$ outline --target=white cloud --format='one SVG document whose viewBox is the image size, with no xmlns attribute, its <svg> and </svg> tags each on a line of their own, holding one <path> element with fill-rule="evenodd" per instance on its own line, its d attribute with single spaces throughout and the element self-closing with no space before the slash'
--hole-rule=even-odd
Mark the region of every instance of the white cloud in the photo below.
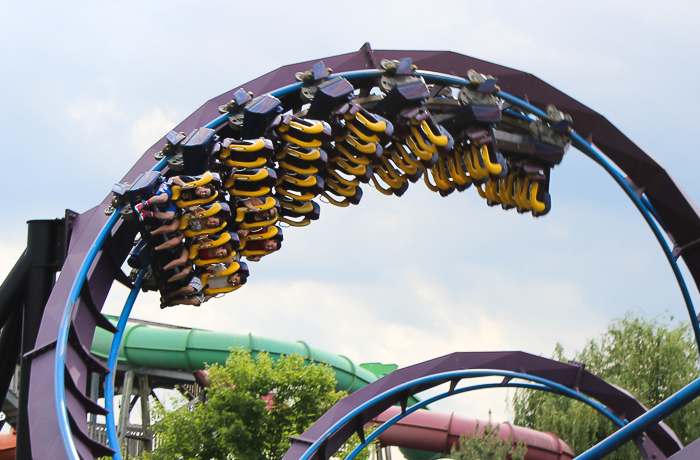
<svg viewBox="0 0 700 460">
<path fill-rule="evenodd" d="M 79 125 L 85 134 L 92 135 L 97 131 L 104 132 L 107 126 L 114 125 L 115 121 L 121 119 L 123 114 L 118 108 L 116 101 L 112 99 L 101 99 L 85 97 L 81 97 L 71 103 L 66 107 L 66 111 L 77 127 Z"/>
<path fill-rule="evenodd" d="M 129 142 L 134 152 L 139 152 L 139 156 L 143 152 L 149 148 L 177 125 L 178 121 L 176 114 L 173 110 L 166 111 L 160 107 L 156 107 L 144 114 L 133 123 L 131 129 Z"/>
</svg>

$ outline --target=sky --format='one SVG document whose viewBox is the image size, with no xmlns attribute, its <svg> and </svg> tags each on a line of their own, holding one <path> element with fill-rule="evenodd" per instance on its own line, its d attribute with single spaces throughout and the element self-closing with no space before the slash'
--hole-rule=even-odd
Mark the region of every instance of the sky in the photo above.
<svg viewBox="0 0 700 460">
<path fill-rule="evenodd" d="M 100 203 L 142 153 L 207 100 L 284 65 L 358 50 L 367 41 L 373 49 L 449 50 L 531 73 L 601 114 L 662 163 L 693 200 L 700 200 L 695 106 L 700 102 L 700 56 L 699 3 L 679 0 L 662 2 L 617 0 L 581 2 L 539 1 L 405 1 L 330 3 L 299 1 L 43 2 L 0 2 L 0 125 L 5 129 L 0 154 L 8 182 L 0 208 L 5 223 L 0 230 L 0 280 L 7 274 L 26 244 L 26 220 L 61 218 L 67 208 L 81 213 Z M 687 313 L 673 275 L 653 235 L 627 197 L 598 166 L 571 148 L 551 178 L 552 211 L 541 219 L 488 207 L 473 189 L 444 198 L 415 183 L 401 199 L 382 195 L 366 186 L 361 205 L 342 209 L 322 204 L 321 219 L 306 228 L 286 230 L 283 250 L 250 265 L 252 276 L 244 289 L 201 306 L 159 310 L 156 294 L 141 295 L 132 314 L 134 318 L 224 332 L 246 333 L 306 343 L 360 362 L 384 362 L 406 366 L 456 351 L 524 351 L 549 357 L 559 342 L 569 357 L 604 330 L 610 320 L 631 311 L 649 317 L 686 318 Z M 493 391 L 448 400 L 433 407 L 471 417 L 506 420 L 505 392 Z M 115 288 L 102 312 L 118 315 L 126 292 Z M 696 304 L 697 290 L 688 276 Z"/>
</svg>

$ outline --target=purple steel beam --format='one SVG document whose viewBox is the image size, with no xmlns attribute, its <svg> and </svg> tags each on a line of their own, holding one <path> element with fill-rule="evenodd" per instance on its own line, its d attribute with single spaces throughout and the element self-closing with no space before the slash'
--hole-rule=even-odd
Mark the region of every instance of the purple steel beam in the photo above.
<svg viewBox="0 0 700 460">
<path fill-rule="evenodd" d="M 283 460 L 299 460 L 311 444 L 316 442 L 336 423 L 355 409 L 383 393 L 419 378 L 460 370 L 473 369 L 497 370 L 518 372 L 546 379 L 578 391 L 607 405 L 613 412 L 628 420 L 633 420 L 647 412 L 645 407 L 625 391 L 605 381 L 576 365 L 556 361 L 522 352 L 474 352 L 470 353 L 455 353 L 395 371 L 341 400 L 300 436 L 294 439 Z M 405 406 L 407 398 L 436 385 L 432 383 L 428 385 L 418 385 L 405 392 L 372 405 L 327 438 L 323 447 L 309 456 L 307 460 L 327 460 L 358 429 L 393 405 L 400 403 Z M 678 451 L 683 447 L 673 432 L 662 422 L 647 429 L 647 437 L 641 447 L 649 458 L 664 459 Z"/>
<path fill-rule="evenodd" d="M 382 59 L 398 59 L 410 56 L 419 69 L 464 76 L 469 68 L 497 77 L 503 90 L 542 108 L 550 102 L 573 117 L 576 131 L 585 138 L 590 136 L 598 148 L 627 174 L 637 189 L 644 192 L 655 209 L 698 285 L 700 281 L 700 254 L 697 250 L 700 239 L 700 214 L 662 167 L 600 115 L 530 74 L 451 52 L 423 51 L 372 50 L 367 43 L 358 52 L 323 58 L 324 63 L 338 72 L 367 69 L 378 69 Z M 35 350 L 29 354 L 33 359 L 29 398 L 29 415 L 33 454 L 36 459 L 64 459 L 52 394 L 45 386 L 52 380 L 56 341 L 60 321 L 70 287 L 88 249 L 106 220 L 102 210 L 108 206 L 110 199 L 108 195 L 99 206 L 88 211 L 77 219 L 67 259 L 44 313 Z M 105 452 L 84 436 L 88 403 L 79 396 L 85 392 L 87 372 L 94 366 L 85 351 L 90 349 L 94 330 L 97 324 L 104 324 L 100 311 L 118 268 L 126 257 L 136 232 L 133 225 L 123 222 L 114 230 L 111 242 L 113 249 L 110 253 L 100 252 L 94 265 L 80 299 L 72 310 L 73 333 L 68 352 L 67 369 L 68 388 L 76 388 L 67 397 L 69 416 L 74 422 L 74 433 L 80 455 L 84 458 L 94 458 Z M 258 95 L 295 82 L 295 72 L 309 70 L 318 60 L 284 66 L 241 86 Z M 229 101 L 238 87 L 207 102 L 174 129 L 187 132 L 204 125 L 219 115 L 218 107 Z M 132 181 L 141 173 L 153 167 L 156 162 L 153 156 L 164 144 L 164 137 L 150 148 L 123 178 L 121 182 Z"/>
<path fill-rule="evenodd" d="M 696 460 L 700 458 L 700 439 L 698 439 L 681 450 L 669 458 L 668 460 Z"/>
</svg>

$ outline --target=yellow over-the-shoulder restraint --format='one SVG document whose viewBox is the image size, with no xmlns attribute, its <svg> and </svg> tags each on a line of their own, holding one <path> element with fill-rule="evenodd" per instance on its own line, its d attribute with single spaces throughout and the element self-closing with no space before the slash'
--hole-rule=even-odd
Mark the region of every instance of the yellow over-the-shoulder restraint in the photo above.
<svg viewBox="0 0 700 460">
<path fill-rule="evenodd" d="M 240 229 L 247 229 L 261 227 L 267 227 L 275 224 L 279 218 L 279 214 L 266 220 L 249 223 L 244 220 L 246 213 L 253 212 L 245 207 L 241 207 L 237 209 L 236 223 L 238 221 Z M 257 210 L 255 212 L 266 211 L 276 206 L 277 202 L 275 198 L 268 196 L 262 205 L 256 205 L 252 206 Z"/>
<path fill-rule="evenodd" d="M 480 146 L 479 153 L 482 159 L 486 169 L 489 173 L 493 175 L 498 175 L 502 173 L 503 168 L 501 164 L 491 162 L 490 158 L 490 154 L 488 149 L 486 145 Z"/>
<path fill-rule="evenodd" d="M 308 175 L 311 174 L 315 174 L 319 171 L 317 167 L 313 166 L 309 166 L 308 168 L 301 168 L 284 161 L 279 161 L 280 168 L 294 172 L 298 174 Z"/>
<path fill-rule="evenodd" d="M 413 154 L 417 156 L 421 160 L 426 161 L 430 161 L 436 152 L 432 152 L 421 148 L 414 137 L 410 136 L 406 140 L 407 145 Z"/>
<path fill-rule="evenodd" d="M 341 157 L 338 157 L 333 160 L 335 164 L 341 168 L 344 172 L 350 175 L 360 176 L 366 173 L 366 165 L 358 165 L 354 166 L 350 164 Z"/>
<path fill-rule="evenodd" d="M 175 205 L 179 208 L 187 208 L 193 206 L 198 206 L 207 204 L 215 200 L 218 196 L 218 192 L 214 191 L 210 197 L 200 198 L 194 200 L 186 201 L 181 200 L 175 201 Z"/>
<path fill-rule="evenodd" d="M 281 201 L 280 206 L 285 209 L 304 214 L 313 211 L 314 207 L 313 202 L 309 201 L 306 202 L 302 205 L 297 205 L 285 201 Z"/>
<path fill-rule="evenodd" d="M 333 168 L 328 168 L 327 171 L 336 181 L 345 186 L 350 186 L 355 187 L 359 185 L 359 180 L 356 178 L 349 180 L 345 178 Z"/>
<path fill-rule="evenodd" d="M 300 150 L 294 146 L 290 144 L 286 149 L 282 151 L 283 155 L 282 158 L 287 155 L 297 158 L 304 161 L 313 161 L 318 160 L 321 156 L 321 151 L 317 148 L 310 149 L 306 152 Z"/>
<path fill-rule="evenodd" d="M 304 178 L 300 178 L 292 175 L 286 175 L 286 174 L 282 176 L 282 179 L 287 181 L 290 183 L 300 187 L 311 187 L 317 184 L 317 177 L 313 175 L 308 176 Z"/>
<path fill-rule="evenodd" d="M 415 174 L 418 170 L 418 166 L 407 162 L 402 157 L 400 151 L 399 153 L 396 147 L 389 152 L 392 160 L 396 166 L 400 169 L 405 173 L 410 175 Z"/>
<path fill-rule="evenodd" d="M 293 192 L 286 189 L 281 186 L 276 186 L 276 192 L 282 195 L 293 199 L 299 201 L 308 201 L 317 196 L 310 192 L 303 192 L 305 193 L 298 192 L 301 194 L 296 195 L 297 192 L 291 193 Z"/>
<path fill-rule="evenodd" d="M 213 180 L 213 175 L 209 172 L 205 172 L 200 179 L 196 180 L 197 181 L 187 182 L 185 186 L 173 185 L 170 187 L 172 193 L 171 200 L 175 201 L 179 199 L 181 190 L 184 189 L 194 189 L 201 186 L 205 185 L 209 183 Z"/>
<path fill-rule="evenodd" d="M 203 229 L 197 232 L 190 230 L 186 230 L 183 232 L 185 237 L 191 237 L 203 235 L 215 234 L 220 232 L 226 227 L 227 223 L 224 221 L 222 225 L 218 227 L 214 228 L 207 229 Z"/>
<path fill-rule="evenodd" d="M 265 232 L 261 233 L 251 233 L 241 238 L 241 248 L 245 249 L 245 245 L 246 245 L 248 241 L 254 241 L 267 239 L 271 239 L 279 233 L 279 228 L 275 226 L 270 226 Z"/>
<path fill-rule="evenodd" d="M 380 141 L 379 137 L 375 134 L 369 135 L 364 134 L 360 129 L 351 122 L 346 122 L 346 127 L 356 136 L 363 141 L 370 143 L 375 143 Z"/>
<path fill-rule="evenodd" d="M 432 143 L 433 142 L 428 143 L 421 134 L 417 127 L 411 125 L 410 130 L 413 135 L 410 137 L 417 142 L 421 149 L 431 153 L 432 154 L 437 153 L 437 149 L 436 145 Z"/>
<path fill-rule="evenodd" d="M 253 153 L 257 151 L 262 150 L 268 143 L 271 149 L 272 145 L 270 141 L 263 138 L 259 138 L 254 140 L 236 141 L 242 143 L 237 143 L 231 144 L 227 147 L 222 146 L 222 153 L 218 156 L 222 159 L 228 159 L 233 151 L 236 152 L 240 152 Z"/>
<path fill-rule="evenodd" d="M 538 200 L 537 195 L 539 187 L 539 183 L 533 180 L 532 186 L 531 184 L 529 203 L 534 211 L 538 213 L 545 211 L 546 207 L 545 203 Z"/>
<path fill-rule="evenodd" d="M 213 204 L 208 209 L 201 213 L 196 213 L 192 214 L 188 213 L 182 216 L 180 225 L 179 229 L 182 230 L 186 229 L 190 221 L 194 219 L 198 219 L 212 216 L 221 211 L 222 207 L 220 203 L 217 202 Z"/>
<path fill-rule="evenodd" d="M 287 224 L 292 227 L 302 227 L 307 226 L 309 225 L 311 221 L 308 217 L 304 217 L 301 221 L 298 222 L 286 217 L 280 216 L 279 221 Z"/>
<path fill-rule="evenodd" d="M 208 283 L 209 279 L 214 278 L 227 277 L 233 274 L 240 269 L 240 264 L 236 262 L 232 262 L 228 268 L 215 274 L 206 273 L 201 276 L 202 283 L 206 286 Z M 224 288 L 214 289 L 206 287 L 202 292 L 206 295 L 214 295 L 231 292 L 236 290 L 243 286 L 240 284 L 233 286 L 230 285 Z"/>
<path fill-rule="evenodd" d="M 435 134 L 430 127 L 427 121 L 428 120 L 424 120 L 420 123 L 420 127 L 423 132 L 434 145 L 442 147 L 446 145 L 449 141 L 449 139 L 446 135 L 440 134 Z"/>
<path fill-rule="evenodd" d="M 202 249 L 207 249 L 221 246 L 229 242 L 232 238 L 230 233 L 226 232 L 221 234 L 216 240 L 205 243 L 203 242 L 199 242 L 193 243 L 190 247 L 188 260 L 195 260 L 198 256 L 198 251 Z M 214 262 L 208 261 L 206 263 L 212 263 Z M 229 256 L 227 259 L 231 257 Z"/>
<path fill-rule="evenodd" d="M 349 161 L 355 164 L 364 166 L 369 165 L 370 161 L 367 157 L 357 157 L 348 151 L 344 145 L 337 143 L 335 148 Z"/>
<path fill-rule="evenodd" d="M 265 211 L 270 209 L 274 207 L 277 203 L 277 201 L 274 197 L 268 196 L 263 204 L 259 205 L 253 205 L 254 211 L 251 210 L 244 206 L 237 208 L 236 213 L 236 222 L 243 222 L 245 215 L 249 212 L 256 212 Z"/>
<path fill-rule="evenodd" d="M 328 179 L 325 183 L 333 192 L 339 195 L 346 197 L 353 197 L 357 192 L 356 187 L 352 186 L 347 187 L 340 184 L 330 179 Z"/>
<path fill-rule="evenodd" d="M 255 160 L 247 162 L 245 161 L 239 161 L 227 159 L 223 160 L 223 164 L 230 167 L 236 168 L 240 168 L 255 169 L 259 168 L 267 163 L 267 158 L 261 157 Z"/>
<path fill-rule="evenodd" d="M 330 196 L 327 192 L 323 191 L 321 195 L 327 199 L 329 203 L 335 206 L 340 207 L 348 207 L 350 203 L 347 199 L 343 199 L 342 201 L 339 201 Z M 374 180 L 374 177 L 371 178 Z M 391 194 L 391 192 L 388 193 Z"/>
</svg>

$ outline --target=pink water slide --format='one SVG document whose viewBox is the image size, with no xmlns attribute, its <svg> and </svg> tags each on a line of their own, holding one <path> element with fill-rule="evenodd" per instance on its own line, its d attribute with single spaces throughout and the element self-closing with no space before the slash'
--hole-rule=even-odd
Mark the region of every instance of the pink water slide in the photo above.
<svg viewBox="0 0 700 460">
<path fill-rule="evenodd" d="M 440 413 L 421 409 L 407 416 L 389 428 L 379 436 L 380 443 L 384 446 L 391 446 L 447 454 L 451 451 L 452 446 L 458 443 L 459 437 L 465 435 L 474 436 L 478 424 L 480 434 L 489 422 L 458 416 L 448 413 Z M 510 439 L 510 442 L 521 442 L 528 448 L 524 460 L 570 460 L 574 458 L 574 454 L 570 447 L 562 440 L 552 433 L 542 432 L 527 428 L 512 425 L 508 421 L 500 424 L 491 424 L 499 427 L 499 437 L 504 441 Z M 392 407 L 375 418 L 373 422 L 381 424 L 400 413 L 400 407 Z"/>
</svg>

